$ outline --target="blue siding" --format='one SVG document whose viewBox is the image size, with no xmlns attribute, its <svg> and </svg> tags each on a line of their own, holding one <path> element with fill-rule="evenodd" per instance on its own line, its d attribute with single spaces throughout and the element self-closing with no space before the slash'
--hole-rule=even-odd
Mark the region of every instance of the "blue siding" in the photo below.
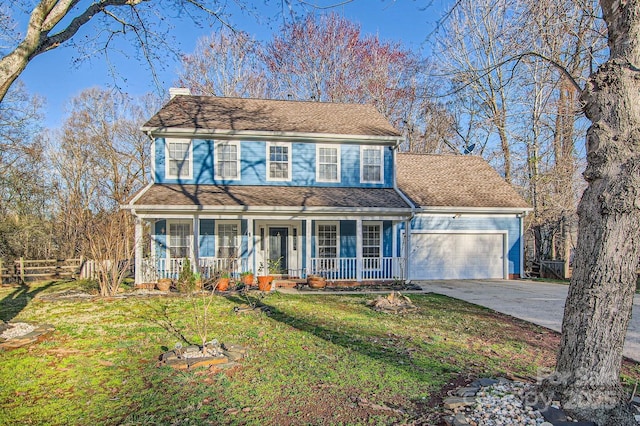
<svg viewBox="0 0 640 426">
<path fill-rule="evenodd" d="M 162 258 L 166 257 L 167 243 L 166 237 L 167 231 L 166 226 L 167 228 L 166 220 L 160 220 L 155 223 L 154 228 L 154 233 L 153 237 L 154 245 L 154 253 L 157 258 Z"/>
<path fill-rule="evenodd" d="M 199 257 L 215 257 L 215 221 L 211 219 L 201 219 L 200 222 L 199 251 Z"/>
<path fill-rule="evenodd" d="M 214 145 L 212 141 L 198 140 L 193 140 L 193 179 L 195 184 L 206 184 L 211 183 L 214 179 L 213 170 L 214 158 Z"/>
<path fill-rule="evenodd" d="M 454 218 L 453 214 L 450 216 L 437 216 L 419 215 L 415 217 L 411 224 L 411 230 L 452 230 L 459 231 L 469 230 L 506 231 L 508 244 L 507 250 L 508 258 L 508 274 L 518 274 L 521 272 L 520 243 L 520 224 L 521 218 L 514 216 L 510 217 L 504 216 L 464 216 Z"/>
<path fill-rule="evenodd" d="M 392 241 L 393 235 L 393 229 L 391 221 L 383 221 L 383 225 L 382 236 L 383 240 L 382 255 L 384 257 L 393 257 L 392 251 L 393 247 Z"/>
<path fill-rule="evenodd" d="M 166 162 L 165 148 L 166 142 L 164 138 L 156 138 L 155 143 L 155 171 L 154 182 L 159 183 L 246 185 L 295 186 L 356 187 L 391 187 L 393 183 L 393 153 L 391 147 L 384 147 L 384 182 L 378 184 L 360 183 L 360 144 L 340 144 L 341 162 L 341 179 L 339 183 L 316 182 L 316 143 L 291 143 L 291 165 L 292 177 L 291 181 L 267 181 L 267 143 L 263 141 L 240 141 L 240 180 L 215 180 L 214 173 L 215 157 L 214 140 L 192 139 L 192 146 L 193 170 L 192 179 L 168 179 L 165 174 Z"/>
<path fill-rule="evenodd" d="M 351 258 L 356 257 L 357 244 L 356 239 L 356 233 L 357 229 L 356 225 L 356 221 L 341 221 L 339 230 L 340 236 L 340 257 L 347 258 Z"/>
<path fill-rule="evenodd" d="M 155 163 L 155 175 L 153 178 L 156 183 L 165 183 L 165 138 L 157 138 L 154 143 Z"/>
<path fill-rule="evenodd" d="M 311 186 L 316 184 L 316 145 L 309 143 L 293 143 L 292 146 L 293 153 L 292 160 L 292 172 L 293 172 L 291 185 L 298 186 Z"/>
</svg>

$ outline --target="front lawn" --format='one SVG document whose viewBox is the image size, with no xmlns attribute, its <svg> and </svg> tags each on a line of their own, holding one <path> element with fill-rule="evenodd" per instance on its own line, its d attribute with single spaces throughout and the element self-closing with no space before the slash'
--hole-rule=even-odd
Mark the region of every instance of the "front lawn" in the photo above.
<svg viewBox="0 0 640 426">
<path fill-rule="evenodd" d="M 62 284 L 40 284 L 26 289 L 0 288 L 0 319 L 53 324 L 57 331 L 47 340 L 29 347 L 0 353 L 0 424 L 69 425 L 152 425 L 251 424 L 260 425 L 335 424 L 386 424 L 428 419 L 443 390 L 473 377 L 500 376 L 535 379 L 538 367 L 552 367 L 559 338 L 554 332 L 439 295 L 410 295 L 419 311 L 401 316 L 375 312 L 364 304 L 372 295 L 286 295 L 273 292 L 262 301 L 270 310 L 239 315 L 232 309 L 244 302 L 239 296 L 214 296 L 209 321 L 210 338 L 247 347 L 249 355 L 233 368 L 180 371 L 156 366 L 158 356 L 177 342 L 199 342 L 191 309 L 192 299 L 185 297 L 138 297 L 86 300 L 43 299 Z M 628 364 L 625 371 L 631 382 L 640 376 L 640 368 Z"/>
</svg>

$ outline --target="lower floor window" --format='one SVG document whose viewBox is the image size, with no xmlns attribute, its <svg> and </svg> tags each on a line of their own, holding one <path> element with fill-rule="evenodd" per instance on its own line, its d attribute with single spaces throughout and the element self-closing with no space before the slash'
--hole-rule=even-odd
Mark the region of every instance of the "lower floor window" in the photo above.
<svg viewBox="0 0 640 426">
<path fill-rule="evenodd" d="M 380 265 L 381 249 L 381 224 L 362 224 L 362 255 L 364 263 L 363 264 L 364 269 L 379 269 Z"/>
<path fill-rule="evenodd" d="M 317 248 L 319 258 L 336 258 L 338 255 L 338 239 L 337 224 L 319 224 L 317 228 L 318 247 Z"/>
<path fill-rule="evenodd" d="M 170 223 L 169 228 L 169 252 L 171 258 L 184 258 L 190 256 L 191 234 L 191 223 Z"/>
<path fill-rule="evenodd" d="M 219 223 L 217 227 L 217 257 L 222 258 L 234 258 L 238 256 L 238 225 L 234 223 Z"/>
</svg>

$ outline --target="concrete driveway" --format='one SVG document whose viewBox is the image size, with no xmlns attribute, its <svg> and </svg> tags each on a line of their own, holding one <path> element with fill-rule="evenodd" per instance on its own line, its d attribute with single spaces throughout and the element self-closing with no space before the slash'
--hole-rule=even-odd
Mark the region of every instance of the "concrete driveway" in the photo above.
<svg viewBox="0 0 640 426">
<path fill-rule="evenodd" d="M 424 291 L 441 294 L 492 309 L 556 331 L 561 331 L 564 307 L 569 285 L 544 283 L 522 280 L 447 280 L 445 281 L 418 281 L 413 283 L 421 286 Z M 634 299 L 632 316 L 628 330 L 624 348 L 623 355 L 636 361 L 640 361 L 640 298 L 637 294 Z"/>
</svg>

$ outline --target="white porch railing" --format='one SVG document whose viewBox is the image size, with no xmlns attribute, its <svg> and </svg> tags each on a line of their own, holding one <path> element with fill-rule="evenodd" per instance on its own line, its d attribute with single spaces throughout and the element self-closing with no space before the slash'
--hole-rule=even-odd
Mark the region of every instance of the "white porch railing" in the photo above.
<svg viewBox="0 0 640 426">
<path fill-rule="evenodd" d="M 248 264 L 247 259 L 214 258 L 213 258 L 199 258 L 199 270 L 204 278 L 210 278 L 218 276 L 223 273 L 228 273 L 235 277 L 239 277 L 240 273 L 247 270 L 247 266 Z"/>
<path fill-rule="evenodd" d="M 143 282 L 156 282 L 158 279 L 165 278 L 177 279 L 182 271 L 184 260 L 183 258 L 174 258 L 170 259 L 162 258 L 146 258 L 141 261 L 142 271 L 142 278 Z M 199 272 L 203 278 L 211 278 L 224 273 L 228 273 L 234 276 L 239 276 L 240 272 L 246 270 L 247 264 L 247 259 L 211 258 L 199 258 L 197 267 L 192 261 L 192 268 L 193 272 Z"/>
<path fill-rule="evenodd" d="M 382 257 L 378 258 L 311 258 L 311 265 L 307 270 L 308 274 L 320 275 L 330 280 L 391 280 L 396 279 L 403 280 L 405 273 L 405 262 L 403 258 L 393 257 Z"/>
<path fill-rule="evenodd" d="M 366 281 L 405 279 L 405 259 L 397 257 L 381 257 L 377 258 L 311 258 L 311 263 L 306 270 L 288 270 L 288 276 L 304 278 L 308 275 L 320 275 L 330 280 L 341 280 Z M 228 273 L 237 278 L 242 271 L 249 270 L 247 259 L 209 258 L 199 258 L 197 269 L 193 264 L 192 267 L 195 272 L 200 272 L 204 278 L 211 278 L 222 273 Z M 143 282 L 155 282 L 161 278 L 177 279 L 182 269 L 184 259 L 147 258 L 142 260 L 142 276 Z"/>
</svg>

